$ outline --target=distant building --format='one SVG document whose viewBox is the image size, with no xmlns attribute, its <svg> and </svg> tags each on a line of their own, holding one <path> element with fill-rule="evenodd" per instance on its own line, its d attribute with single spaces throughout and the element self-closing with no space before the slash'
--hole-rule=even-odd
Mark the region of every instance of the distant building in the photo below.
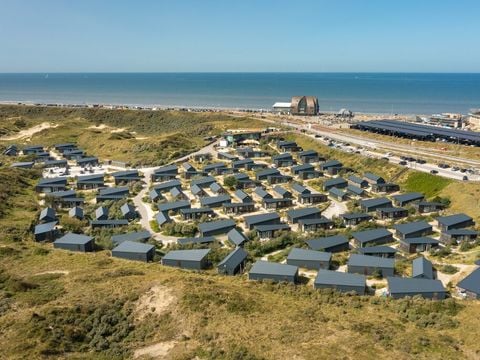
<svg viewBox="0 0 480 360">
<path fill-rule="evenodd" d="M 293 115 L 317 115 L 319 112 L 319 106 L 317 97 L 313 96 L 295 96 L 291 98 L 290 113 Z"/>
</svg>

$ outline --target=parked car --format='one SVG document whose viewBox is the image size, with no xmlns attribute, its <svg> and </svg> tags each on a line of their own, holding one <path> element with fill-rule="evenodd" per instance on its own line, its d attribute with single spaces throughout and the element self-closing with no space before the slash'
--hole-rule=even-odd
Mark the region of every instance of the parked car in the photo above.
<svg viewBox="0 0 480 360">
<path fill-rule="evenodd" d="M 462 180 L 464 181 L 468 181 L 469 180 L 467 176 L 463 176 Z"/>
<path fill-rule="evenodd" d="M 432 170 L 434 169 L 430 170 L 430 173 L 433 174 L 438 174 L 438 171 L 436 170 Z"/>
<path fill-rule="evenodd" d="M 407 165 L 407 162 L 403 160 L 399 162 L 399 165 L 405 165 L 403 166 Z"/>
</svg>

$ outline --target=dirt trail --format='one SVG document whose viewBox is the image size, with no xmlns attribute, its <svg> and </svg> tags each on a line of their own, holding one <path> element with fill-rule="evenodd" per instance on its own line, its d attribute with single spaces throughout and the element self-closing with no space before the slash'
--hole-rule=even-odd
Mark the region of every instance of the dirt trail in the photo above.
<svg viewBox="0 0 480 360">
<path fill-rule="evenodd" d="M 176 345 L 177 341 L 165 341 L 167 342 L 162 342 L 155 344 L 142 348 L 135 350 L 133 357 L 135 359 L 145 356 L 145 358 L 149 358 L 160 359 L 165 358 L 170 350 Z"/>
<path fill-rule="evenodd" d="M 1 137 L 0 140 L 4 140 L 9 141 L 14 140 L 27 139 L 31 137 L 35 134 L 42 131 L 50 128 L 54 128 L 58 126 L 58 124 L 53 125 L 53 124 L 46 122 L 43 123 L 35 126 L 34 126 L 28 129 L 22 130 L 17 133 L 13 135 Z"/>
</svg>

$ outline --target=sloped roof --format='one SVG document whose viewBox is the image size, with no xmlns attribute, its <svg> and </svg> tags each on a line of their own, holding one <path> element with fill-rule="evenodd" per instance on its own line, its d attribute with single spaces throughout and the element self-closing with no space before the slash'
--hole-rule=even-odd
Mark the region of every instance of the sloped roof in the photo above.
<svg viewBox="0 0 480 360">
<path fill-rule="evenodd" d="M 54 241 L 54 243 L 59 244 L 73 244 L 84 245 L 88 243 L 92 240 L 93 240 L 93 237 L 88 236 L 79 234 L 71 233 L 71 232 L 66 234 L 62 237 Z"/>
<path fill-rule="evenodd" d="M 167 253 L 162 259 L 163 260 L 186 261 L 202 261 L 209 253 L 211 249 L 193 249 L 191 250 L 173 250 Z"/>
<path fill-rule="evenodd" d="M 314 281 L 315 284 L 338 286 L 364 287 L 366 287 L 366 276 L 358 274 L 347 273 L 336 271 L 326 270 L 320 269 Z"/>
<path fill-rule="evenodd" d="M 431 225 L 424 221 L 418 221 L 416 222 L 411 222 L 403 224 L 398 224 L 394 225 L 394 229 L 399 232 L 403 234 L 408 234 L 420 231 L 427 230 L 431 229 L 433 227 Z"/>
<path fill-rule="evenodd" d="M 243 248 L 239 247 L 237 247 L 231 252 L 219 263 L 217 267 L 220 268 L 220 267 L 233 268 L 237 267 L 240 264 L 247 258 L 248 254 Z"/>
<path fill-rule="evenodd" d="M 459 288 L 475 293 L 475 294 L 480 295 L 480 268 L 477 268 L 471 273 L 459 282 L 457 285 Z"/>
<path fill-rule="evenodd" d="M 117 246 L 111 251 L 114 252 L 121 252 L 140 253 L 147 253 L 153 249 L 154 245 L 131 241 L 124 241 Z"/>
<path fill-rule="evenodd" d="M 298 267 L 286 264 L 282 264 L 271 262 L 259 260 L 254 263 L 249 273 L 269 275 L 288 276 L 295 276 L 298 271 Z"/>
<path fill-rule="evenodd" d="M 332 256 L 332 254 L 328 252 L 324 252 L 312 250 L 297 248 L 292 248 L 287 257 L 287 260 L 295 260 L 314 261 L 329 262 Z"/>
<path fill-rule="evenodd" d="M 440 280 L 435 280 L 419 278 L 387 277 L 388 287 L 390 293 L 393 294 L 399 293 L 400 294 L 412 294 L 412 296 L 416 294 L 429 293 L 442 293 L 447 292 Z"/>
<path fill-rule="evenodd" d="M 326 249 L 347 243 L 348 244 L 349 242 L 347 237 L 342 235 L 334 235 L 336 236 L 331 236 L 327 237 L 311 239 L 312 240 L 306 240 L 307 245 L 312 249 L 315 250 Z"/>
<path fill-rule="evenodd" d="M 361 231 L 352 233 L 352 237 L 354 238 L 361 243 L 364 243 L 388 236 L 392 236 L 392 233 L 387 230 L 388 229 L 382 228 L 377 228 L 379 229 L 374 229 Z"/>
<path fill-rule="evenodd" d="M 395 260 L 390 258 L 384 258 L 376 256 L 371 256 L 359 254 L 351 254 L 346 265 L 351 266 L 371 267 L 382 268 L 394 268 Z"/>
</svg>

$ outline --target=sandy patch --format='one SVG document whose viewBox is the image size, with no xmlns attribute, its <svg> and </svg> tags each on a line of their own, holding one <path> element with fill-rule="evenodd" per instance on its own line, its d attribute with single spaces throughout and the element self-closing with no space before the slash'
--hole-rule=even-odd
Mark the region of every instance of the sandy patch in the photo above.
<svg viewBox="0 0 480 360">
<path fill-rule="evenodd" d="M 45 122 L 43 124 L 37 125 L 25 130 L 23 130 L 13 135 L 7 136 L 2 137 L 1 140 L 8 140 L 6 141 L 24 139 L 29 138 L 35 134 L 49 128 L 55 128 L 59 125 L 58 124 L 52 125 L 51 123 Z"/>
<path fill-rule="evenodd" d="M 67 270 L 54 270 L 50 271 L 46 271 L 34 274 L 34 276 L 37 276 L 49 274 L 57 274 L 68 275 L 70 272 Z"/>
<path fill-rule="evenodd" d="M 144 294 L 138 299 L 135 310 L 135 320 L 140 321 L 150 314 L 155 314 L 160 315 L 174 302 L 175 298 L 172 293 L 170 289 L 165 286 L 157 285 L 151 288 Z"/>
<path fill-rule="evenodd" d="M 177 341 L 167 341 L 158 343 L 142 348 L 135 350 L 133 357 L 138 358 L 143 356 L 150 357 L 156 359 L 161 359 L 165 357 L 172 348 L 176 345 Z"/>
<path fill-rule="evenodd" d="M 112 133 L 118 133 L 125 132 L 126 130 L 126 128 L 116 128 L 108 126 L 104 124 L 97 125 L 99 126 L 93 125 L 89 126 L 88 129 L 97 130 L 109 130 L 111 134 Z"/>
</svg>

